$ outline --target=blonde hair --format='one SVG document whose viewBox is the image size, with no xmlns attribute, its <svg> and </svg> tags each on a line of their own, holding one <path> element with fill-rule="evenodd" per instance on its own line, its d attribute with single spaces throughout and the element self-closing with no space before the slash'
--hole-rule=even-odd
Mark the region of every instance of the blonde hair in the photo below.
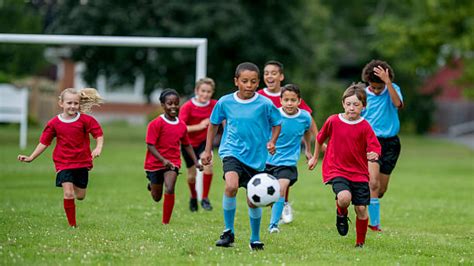
<svg viewBox="0 0 474 266">
<path fill-rule="evenodd" d="M 213 92 L 215 89 L 215 83 L 213 79 L 212 78 L 204 77 L 206 78 L 202 78 L 197 81 L 195 86 L 195 90 L 199 89 L 201 85 L 206 84 L 207 84 L 212 87 Z"/>
<path fill-rule="evenodd" d="M 64 90 L 60 93 L 59 100 L 63 102 L 64 96 L 67 93 L 80 96 L 80 112 L 83 113 L 90 113 L 93 106 L 99 106 L 102 102 L 103 104 L 103 100 L 99 93 L 98 93 L 96 89 L 92 88 L 84 88 L 79 90 L 72 88 L 68 88 Z"/>
</svg>

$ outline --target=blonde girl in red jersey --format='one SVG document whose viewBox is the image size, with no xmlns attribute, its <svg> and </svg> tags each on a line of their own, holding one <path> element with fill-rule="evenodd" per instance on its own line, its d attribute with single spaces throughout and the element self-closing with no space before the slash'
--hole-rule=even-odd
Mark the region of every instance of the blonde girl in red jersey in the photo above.
<svg viewBox="0 0 474 266">
<path fill-rule="evenodd" d="M 174 206 L 175 200 L 175 186 L 178 173 L 181 166 L 180 149 L 181 144 L 184 145 L 185 149 L 198 169 L 202 170 L 202 166 L 198 162 L 188 139 L 186 125 L 178 118 L 179 104 L 179 95 L 174 89 L 165 89 L 160 96 L 160 100 L 164 113 L 153 120 L 148 124 L 146 137 L 147 149 L 144 168 L 146 172 L 146 176 L 149 181 L 148 188 L 154 201 L 159 202 L 163 194 L 163 186 L 165 186 L 162 220 L 163 225 L 169 224 Z"/>
<path fill-rule="evenodd" d="M 56 187 L 63 187 L 64 204 L 64 208 L 68 222 L 70 227 L 76 227 L 75 199 L 82 200 L 85 198 L 88 181 L 88 171 L 92 169 L 93 165 L 92 161 L 101 154 L 103 143 L 103 133 L 100 125 L 93 117 L 86 114 L 94 105 L 98 105 L 103 101 L 95 89 L 91 88 L 87 88 L 79 90 L 69 88 L 62 91 L 59 97 L 59 106 L 63 109 L 61 113 L 50 120 L 43 131 L 38 145 L 30 156 L 22 155 L 18 155 L 18 160 L 27 163 L 31 162 L 44 152 L 51 143 L 54 138 L 56 138 L 56 144 L 53 154 L 53 159 L 57 173 L 56 180 Z M 96 139 L 96 146 L 91 153 L 89 135 Z"/>
<path fill-rule="evenodd" d="M 215 82 L 210 78 L 201 78 L 196 82 L 195 91 L 195 96 L 181 106 L 179 114 L 179 118 L 187 125 L 188 134 L 190 143 L 194 151 L 195 156 L 199 158 L 205 147 L 206 143 L 207 130 L 209 125 L 209 118 L 217 101 L 211 98 L 215 90 Z M 188 184 L 191 194 L 189 206 L 190 210 L 194 212 L 198 210 L 197 192 L 195 188 L 196 182 L 196 167 L 192 159 L 184 149 L 182 145 L 182 154 L 188 170 Z M 204 166 L 203 174 L 203 185 L 201 205 L 204 210 L 212 211 L 212 206 L 208 197 L 213 175 L 212 164 Z"/>
</svg>

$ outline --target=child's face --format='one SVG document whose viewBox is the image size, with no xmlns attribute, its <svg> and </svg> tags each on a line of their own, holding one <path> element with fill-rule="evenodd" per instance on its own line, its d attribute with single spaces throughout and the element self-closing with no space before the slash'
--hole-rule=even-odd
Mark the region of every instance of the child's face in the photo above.
<svg viewBox="0 0 474 266">
<path fill-rule="evenodd" d="M 272 90 L 279 90 L 281 85 L 281 83 L 284 79 L 284 74 L 282 73 L 281 72 L 279 67 L 275 65 L 270 64 L 266 66 L 265 65 L 263 77 L 264 78 L 264 82 L 268 89 Z"/>
<path fill-rule="evenodd" d="M 352 120 L 356 120 L 360 118 L 360 115 L 363 109 L 363 105 L 361 101 L 358 99 L 356 95 L 352 95 L 352 96 L 345 98 L 343 102 L 342 103 L 345 113 L 345 118 L 352 121 Z"/>
<path fill-rule="evenodd" d="M 241 72 L 239 77 L 234 79 L 235 86 L 237 86 L 239 91 L 238 94 L 239 98 L 244 99 L 249 99 L 253 97 L 257 88 L 259 84 L 258 72 L 247 70 L 245 70 Z"/>
<path fill-rule="evenodd" d="M 79 112 L 80 108 L 80 95 L 78 94 L 74 94 L 66 92 L 63 96 L 62 100 L 59 101 L 59 105 L 63 110 L 63 114 L 67 117 L 73 117 Z"/>
<path fill-rule="evenodd" d="M 176 95 L 172 94 L 167 96 L 166 95 L 165 102 L 161 104 L 163 108 L 166 115 L 171 118 L 174 118 L 178 116 L 179 108 L 179 99 Z"/>
<path fill-rule="evenodd" d="M 283 109 L 284 112 L 290 115 L 296 114 L 298 111 L 298 107 L 301 101 L 301 100 L 295 92 L 291 91 L 286 91 L 281 95 L 281 99 L 280 99 Z"/>
<path fill-rule="evenodd" d="M 374 94 L 378 95 L 383 91 L 385 87 L 385 83 L 371 82 L 369 82 L 369 85 L 370 87 L 374 93 Z"/>
<path fill-rule="evenodd" d="M 211 98 L 214 92 L 212 86 L 208 84 L 204 83 L 205 84 L 202 84 L 195 90 L 196 98 L 200 103 L 204 103 L 208 102 Z"/>
</svg>

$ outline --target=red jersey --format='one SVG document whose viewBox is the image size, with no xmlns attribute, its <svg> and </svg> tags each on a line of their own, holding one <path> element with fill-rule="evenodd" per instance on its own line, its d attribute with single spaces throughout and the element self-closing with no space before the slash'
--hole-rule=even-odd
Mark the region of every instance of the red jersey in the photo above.
<svg viewBox="0 0 474 266">
<path fill-rule="evenodd" d="M 272 101 L 274 105 L 278 108 L 282 107 L 280 99 L 281 99 L 281 92 L 277 93 L 273 93 L 271 92 L 266 88 L 256 91 L 258 93 L 266 97 Z M 305 110 L 311 114 L 312 114 L 312 110 L 306 103 L 302 98 L 301 101 L 301 102 L 298 107 L 301 109 Z"/>
<path fill-rule="evenodd" d="M 217 100 L 212 99 L 207 103 L 203 104 L 198 102 L 195 98 L 191 98 L 191 99 L 182 105 L 179 112 L 179 116 L 180 120 L 184 122 L 187 126 L 199 124 L 202 120 L 210 118 L 213 109 L 217 102 Z M 190 144 L 194 147 L 198 147 L 202 142 L 206 141 L 207 133 L 207 127 L 204 129 L 199 131 L 189 132 L 188 135 Z"/>
<path fill-rule="evenodd" d="M 380 157 L 381 151 L 381 147 L 373 130 L 368 122 L 362 117 L 358 120 L 354 121 L 346 120 L 341 113 L 329 117 L 319 132 L 317 138 L 318 144 L 323 144 L 325 140 L 329 138 L 326 151 L 324 157 L 322 168 L 323 182 L 326 183 L 336 177 L 343 177 L 353 182 L 368 182 L 369 178 L 367 152 L 376 152 Z"/>
<path fill-rule="evenodd" d="M 90 134 L 95 138 L 101 137 L 103 132 L 98 122 L 91 116 L 79 112 L 76 117 L 70 120 L 64 119 L 59 115 L 54 117 L 49 121 L 44 129 L 40 138 L 40 142 L 48 147 L 56 136 L 56 145 L 53 154 L 53 159 L 55 166 L 57 172 L 67 169 L 87 168 L 90 169 L 93 167 L 89 135 Z"/>
<path fill-rule="evenodd" d="M 162 156 L 179 168 L 181 167 L 180 148 L 180 144 L 189 145 L 189 142 L 187 134 L 187 127 L 182 121 L 177 118 L 175 121 L 168 120 L 163 114 L 148 123 L 146 138 L 146 143 L 154 146 Z M 145 171 L 156 171 L 165 168 L 160 160 L 159 160 L 147 149 L 144 167 Z"/>
</svg>

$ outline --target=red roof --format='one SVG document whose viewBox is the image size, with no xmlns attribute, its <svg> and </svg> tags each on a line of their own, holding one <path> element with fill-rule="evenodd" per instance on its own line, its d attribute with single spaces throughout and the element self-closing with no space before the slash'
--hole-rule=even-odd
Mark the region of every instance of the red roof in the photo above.
<svg viewBox="0 0 474 266">
<path fill-rule="evenodd" d="M 427 79 L 421 89 L 421 93 L 432 93 L 440 89 L 440 94 L 436 97 L 437 99 L 452 100 L 458 100 L 463 98 L 462 92 L 464 88 L 460 85 L 456 84 L 456 80 L 460 78 L 462 74 L 463 70 L 463 65 L 462 60 L 456 59 L 441 68 L 433 75 Z"/>
</svg>

